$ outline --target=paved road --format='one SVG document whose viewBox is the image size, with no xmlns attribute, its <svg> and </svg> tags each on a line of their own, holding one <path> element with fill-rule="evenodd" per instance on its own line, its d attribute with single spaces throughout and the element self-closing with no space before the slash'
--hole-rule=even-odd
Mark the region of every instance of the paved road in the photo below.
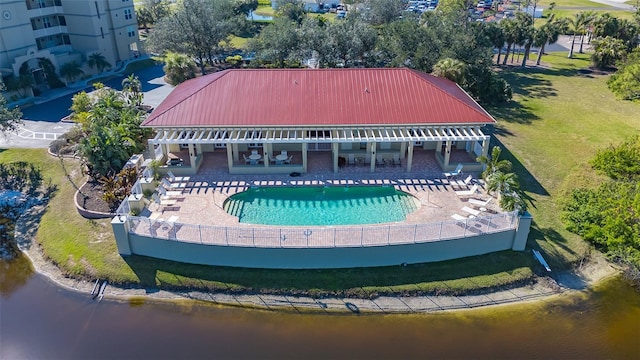
<svg viewBox="0 0 640 360">
<path fill-rule="evenodd" d="M 72 102 L 72 97 L 77 93 L 81 91 L 91 91 L 95 89 L 91 86 L 72 89 L 67 89 L 62 95 L 51 100 L 36 101 L 36 105 L 31 106 L 23 109 L 23 119 L 27 120 L 53 122 L 58 122 L 64 117 L 71 113 L 70 109 Z M 164 73 L 161 65 L 139 70 L 136 74 L 139 78 L 142 86 L 142 90 L 145 94 L 145 103 L 154 106 L 158 105 L 148 101 L 153 100 L 156 96 L 150 96 L 150 99 L 147 98 L 147 92 L 154 94 L 157 89 L 166 85 L 163 79 Z M 121 75 L 104 82 L 105 85 L 118 90 L 122 89 L 122 81 L 127 75 Z M 171 86 L 166 93 L 170 92 Z"/>
<path fill-rule="evenodd" d="M 73 124 L 59 121 L 64 117 L 70 114 L 70 108 L 73 95 L 81 91 L 92 91 L 92 86 L 85 87 L 69 88 L 51 91 L 44 95 L 51 99 L 43 98 L 36 99 L 36 104 L 22 110 L 24 123 L 16 134 L 0 135 L 0 148 L 46 148 L 54 140 L 71 128 Z M 140 79 L 144 96 L 144 103 L 155 107 L 159 105 L 174 88 L 163 81 L 164 73 L 161 65 L 140 70 L 135 73 Z M 103 83 L 117 90 L 122 90 L 121 82 L 127 75 L 120 75 Z"/>
</svg>

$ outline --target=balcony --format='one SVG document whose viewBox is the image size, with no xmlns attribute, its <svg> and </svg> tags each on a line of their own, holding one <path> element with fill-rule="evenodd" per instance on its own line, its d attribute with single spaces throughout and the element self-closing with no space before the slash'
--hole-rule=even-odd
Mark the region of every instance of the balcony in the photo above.
<svg viewBox="0 0 640 360">
<path fill-rule="evenodd" d="M 62 14 L 64 13 L 63 8 L 62 6 L 49 6 L 51 7 L 39 8 L 35 8 L 27 11 L 29 17 L 32 18 L 51 15 Z"/>
<path fill-rule="evenodd" d="M 51 26 L 53 27 L 44 28 L 36 30 L 35 29 L 33 33 L 35 38 L 39 38 L 42 37 L 55 35 L 60 34 L 68 34 L 68 31 L 67 26 Z"/>
<path fill-rule="evenodd" d="M 61 7 L 62 5 L 61 0 L 26 0 L 25 2 L 28 10 L 37 9 L 47 8 L 50 7 L 57 6 Z"/>
</svg>

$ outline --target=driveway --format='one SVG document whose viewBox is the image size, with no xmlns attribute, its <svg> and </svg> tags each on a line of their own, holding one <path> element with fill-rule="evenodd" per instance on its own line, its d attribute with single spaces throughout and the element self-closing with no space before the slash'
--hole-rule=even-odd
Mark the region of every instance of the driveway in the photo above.
<svg viewBox="0 0 640 360">
<path fill-rule="evenodd" d="M 61 122 L 60 120 L 71 113 L 70 109 L 73 96 L 80 91 L 93 91 L 92 85 L 87 87 L 67 88 L 49 91 L 36 100 L 36 104 L 26 108 L 22 109 L 24 124 L 17 133 L 0 136 L 0 148 L 46 148 L 51 143 L 75 124 Z M 163 80 L 164 74 L 161 64 L 135 72 L 140 79 L 144 96 L 144 103 L 156 108 L 174 88 Z M 129 74 L 117 76 L 104 82 L 104 84 L 117 90 L 122 90 L 122 81 Z"/>
</svg>

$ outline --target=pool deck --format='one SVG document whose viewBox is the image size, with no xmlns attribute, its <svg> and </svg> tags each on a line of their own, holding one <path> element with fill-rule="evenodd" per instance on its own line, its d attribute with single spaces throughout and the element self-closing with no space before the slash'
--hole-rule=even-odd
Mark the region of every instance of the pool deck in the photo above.
<svg viewBox="0 0 640 360">
<path fill-rule="evenodd" d="M 464 207 L 480 210 L 479 206 L 467 202 L 471 198 L 482 200 L 490 199 L 476 173 L 466 173 L 460 178 L 451 181 L 444 178 L 441 171 L 434 158 L 427 153 L 414 157 L 414 171 L 408 172 L 402 167 L 384 167 L 371 174 L 368 168 L 348 166 L 335 173 L 331 171 L 330 157 L 325 154 L 310 153 L 309 173 L 296 177 L 285 175 L 230 175 L 227 170 L 218 164 L 227 164 L 221 155 L 208 157 L 197 175 L 176 179 L 174 185 L 180 194 L 171 197 L 175 204 L 167 206 L 160 206 L 154 203 L 147 206 L 140 215 L 154 219 L 190 224 L 229 226 L 250 226 L 254 228 L 261 225 L 239 223 L 237 217 L 228 214 L 222 207 L 227 197 L 252 187 L 281 186 L 365 186 L 378 185 L 393 186 L 398 190 L 406 192 L 414 196 L 420 205 L 416 211 L 408 215 L 403 224 L 417 224 L 452 220 L 452 215 L 470 216 L 468 212 L 462 211 Z M 502 212 L 494 198 L 478 216 L 494 214 Z M 458 196 L 454 191 L 470 189 L 474 183 L 479 185 L 477 193 L 469 196 Z M 465 185 L 462 180 L 471 174 L 475 179 L 471 185 Z"/>
</svg>

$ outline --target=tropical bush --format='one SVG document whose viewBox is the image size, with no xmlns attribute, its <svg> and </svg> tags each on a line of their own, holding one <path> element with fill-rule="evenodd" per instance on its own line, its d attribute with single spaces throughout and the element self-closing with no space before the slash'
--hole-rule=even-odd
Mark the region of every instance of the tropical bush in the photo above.
<svg viewBox="0 0 640 360">
<path fill-rule="evenodd" d="M 163 69 L 166 75 L 167 82 L 172 85 L 176 85 L 194 77 L 195 79 L 197 68 L 194 61 L 185 55 L 171 52 L 166 54 L 165 65 Z"/>
<path fill-rule="evenodd" d="M 638 180 L 640 176 L 640 142 L 638 136 L 617 146 L 611 147 L 598 153 L 591 163 L 594 168 L 608 175 L 611 178 L 595 188 L 577 188 L 564 200 L 562 218 L 568 230 L 580 235 L 587 241 L 607 253 L 613 258 L 623 263 L 629 264 L 636 269 L 640 268 L 640 184 Z"/>
<path fill-rule="evenodd" d="M 608 81 L 608 85 L 611 91 L 619 97 L 626 100 L 640 100 L 640 48 L 636 48 L 633 52 L 629 54 L 625 62 L 621 63 L 616 74 L 612 75 Z"/>
</svg>

